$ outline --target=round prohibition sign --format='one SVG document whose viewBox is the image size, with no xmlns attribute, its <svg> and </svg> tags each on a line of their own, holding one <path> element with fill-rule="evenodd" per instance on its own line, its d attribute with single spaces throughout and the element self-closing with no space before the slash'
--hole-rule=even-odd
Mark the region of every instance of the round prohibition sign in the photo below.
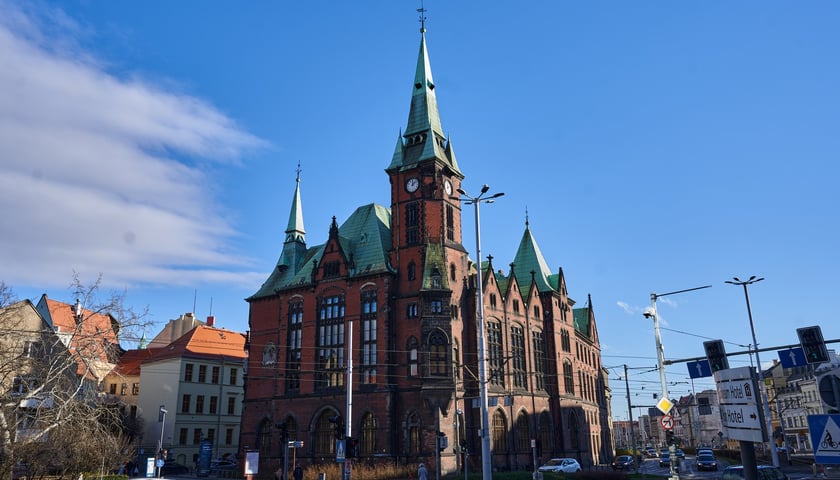
<svg viewBox="0 0 840 480">
<path fill-rule="evenodd" d="M 660 419 L 660 425 L 666 430 L 672 430 L 674 427 L 673 417 L 670 415 L 663 415 Z"/>
</svg>

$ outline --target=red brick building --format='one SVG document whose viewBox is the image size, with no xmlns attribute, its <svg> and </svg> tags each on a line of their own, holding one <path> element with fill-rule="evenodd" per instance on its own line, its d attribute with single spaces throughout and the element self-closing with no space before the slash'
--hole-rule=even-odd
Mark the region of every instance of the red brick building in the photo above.
<svg viewBox="0 0 840 480">
<path fill-rule="evenodd" d="M 362 459 L 437 464 L 436 438 L 445 434 L 447 445 L 439 455 L 442 473 L 460 470 L 468 457 L 471 470 L 481 465 L 479 397 L 475 300 L 478 268 L 462 240 L 462 215 L 467 214 L 469 228 L 473 228 L 471 206 L 461 206 L 459 190 L 464 177 L 448 138 L 443 134 L 425 39 L 422 34 L 407 125 L 386 168 L 391 194 L 391 208 L 373 204 L 360 207 L 340 225 L 334 217 L 325 243 L 309 247 L 305 240 L 299 175 L 296 183 L 284 246 L 276 266 L 260 289 L 250 298 L 249 356 L 242 417 L 240 449 L 260 450 L 260 477 L 268 479 L 282 462 L 284 439 L 305 442 L 295 453 L 298 462 L 335 462 L 336 421 L 348 422 Z M 584 465 L 609 460 L 612 450 L 609 429 L 609 393 L 591 301 L 579 309 L 568 295 L 562 269 L 550 272 L 526 221 L 522 240 L 507 273 L 494 268 L 492 256 L 483 265 L 488 390 L 492 463 L 498 469 L 530 468 L 536 462 L 559 456 L 577 457 Z M 347 370 L 352 354 L 352 410 L 347 416 Z"/>
</svg>

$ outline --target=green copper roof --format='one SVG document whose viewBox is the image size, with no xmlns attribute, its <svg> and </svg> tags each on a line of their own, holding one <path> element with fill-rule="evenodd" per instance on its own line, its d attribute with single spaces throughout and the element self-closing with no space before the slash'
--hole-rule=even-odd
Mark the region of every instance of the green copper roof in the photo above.
<svg viewBox="0 0 840 480">
<path fill-rule="evenodd" d="M 592 338 L 591 332 L 592 320 L 592 311 L 590 306 L 585 306 L 587 307 L 573 309 L 573 317 L 575 330 L 588 338 Z"/>
<path fill-rule="evenodd" d="M 551 273 L 543 256 L 536 242 L 531 234 L 527 220 L 526 223 L 526 228 L 514 259 L 514 267 L 521 286 L 531 285 L 531 272 L 534 271 L 534 277 L 537 287 L 540 292 L 544 292 L 555 289 L 549 279 Z"/>
<path fill-rule="evenodd" d="M 422 34 L 414 81 L 412 88 L 412 96 L 406 129 L 402 139 L 398 140 L 388 171 L 399 169 L 413 168 L 417 163 L 428 160 L 438 160 L 444 163 L 455 173 L 462 176 L 456 161 L 452 145 L 446 138 L 442 129 L 435 92 L 435 86 L 431 70 L 425 39 L 425 34 Z"/>
<path fill-rule="evenodd" d="M 390 210 L 380 205 L 370 204 L 358 208 L 339 228 L 339 241 L 350 265 L 350 278 L 379 272 L 394 272 L 388 261 L 387 253 L 391 244 L 391 219 Z M 325 243 L 308 249 L 298 268 L 280 262 L 261 287 L 250 299 L 272 296 L 279 290 L 312 283 L 313 261 L 320 261 L 324 251 Z"/>
<path fill-rule="evenodd" d="M 305 234 L 300 195 L 300 176 L 298 175 L 296 179 L 296 185 L 293 200 L 286 231 L 286 242 L 295 241 L 299 241 L 305 243 Z"/>
</svg>

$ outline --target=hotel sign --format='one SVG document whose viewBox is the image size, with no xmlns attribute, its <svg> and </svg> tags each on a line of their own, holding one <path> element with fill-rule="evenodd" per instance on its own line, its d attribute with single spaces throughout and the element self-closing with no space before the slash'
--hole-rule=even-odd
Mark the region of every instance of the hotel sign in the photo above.
<svg viewBox="0 0 840 480">
<path fill-rule="evenodd" d="M 758 442 L 763 441 L 761 418 L 756 397 L 757 391 L 750 366 L 731 369 L 721 370 L 714 373 L 722 423 L 728 437 L 734 440 Z"/>
</svg>

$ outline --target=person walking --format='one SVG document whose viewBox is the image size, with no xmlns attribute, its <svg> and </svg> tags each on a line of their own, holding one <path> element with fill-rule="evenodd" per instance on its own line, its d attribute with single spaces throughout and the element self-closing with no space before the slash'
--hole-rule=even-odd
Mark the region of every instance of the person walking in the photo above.
<svg viewBox="0 0 840 480">
<path fill-rule="evenodd" d="M 427 470 L 424 464 L 422 462 L 419 466 L 418 471 L 418 480 L 428 480 L 427 477 Z"/>
</svg>

